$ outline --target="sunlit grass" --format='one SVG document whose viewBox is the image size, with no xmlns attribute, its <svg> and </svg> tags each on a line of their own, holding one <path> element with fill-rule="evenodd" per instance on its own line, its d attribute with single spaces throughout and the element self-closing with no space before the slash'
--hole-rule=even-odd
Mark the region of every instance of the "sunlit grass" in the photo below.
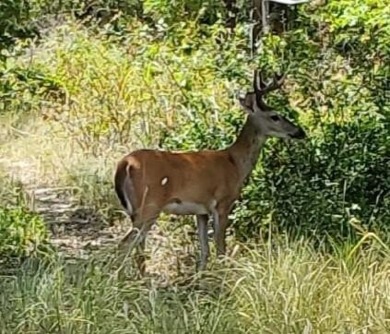
<svg viewBox="0 0 390 334">
<path fill-rule="evenodd" d="M 131 276 L 117 278 L 112 255 L 102 252 L 89 260 L 72 263 L 57 259 L 48 265 L 24 265 L 14 275 L 1 278 L 0 308 L 7 311 L 1 313 L 0 327 L 2 332 L 20 333 L 24 332 L 101 333 L 211 333 L 357 333 L 364 330 L 374 333 L 387 333 L 390 328 L 390 282 L 389 277 L 390 267 L 389 254 L 369 249 L 355 253 L 353 264 L 344 259 L 322 254 L 306 242 L 292 243 L 277 242 L 272 246 L 263 243 L 241 253 L 238 258 L 216 266 L 212 271 L 204 273 L 201 277 L 195 276 L 185 284 L 174 283 L 162 286 L 152 276 L 141 281 Z"/>
</svg>

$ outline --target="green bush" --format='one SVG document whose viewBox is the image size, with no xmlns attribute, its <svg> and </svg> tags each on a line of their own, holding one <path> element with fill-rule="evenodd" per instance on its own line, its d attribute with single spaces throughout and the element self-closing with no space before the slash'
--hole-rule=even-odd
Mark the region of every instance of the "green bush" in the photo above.
<svg viewBox="0 0 390 334">
<path fill-rule="evenodd" d="M 10 51 L 12 52 L 15 45 L 18 41 L 32 38 L 38 36 L 39 32 L 37 26 L 31 18 L 31 12 L 32 6 L 30 1 L 18 0 L 5 0 L 0 2 L 0 64 L 7 59 L 8 53 Z"/>
<path fill-rule="evenodd" d="M 389 158 L 390 154 L 389 127 L 390 108 L 387 83 L 390 66 L 386 61 L 390 56 L 387 46 L 390 42 L 390 35 L 386 19 L 389 7 L 378 2 L 367 1 L 367 8 L 376 5 L 375 10 L 367 12 L 357 9 L 348 15 L 337 12 L 341 8 L 334 1 L 315 10 L 303 6 L 299 17 L 300 27 L 281 36 L 263 36 L 256 61 L 258 66 L 269 73 L 276 70 L 287 71 L 288 76 L 286 92 L 269 97 L 270 104 L 298 122 L 307 130 L 309 137 L 305 144 L 289 143 L 273 140 L 267 143 L 262 161 L 257 167 L 234 213 L 234 225 L 238 236 L 244 239 L 251 238 L 270 228 L 268 223 L 272 221 L 272 228 L 298 235 L 309 235 L 321 239 L 328 237 L 339 239 L 356 236 L 355 224 L 364 229 L 374 229 L 383 232 L 386 237 L 390 218 L 389 196 L 390 190 Z M 230 128 L 217 131 L 202 118 L 203 113 L 209 112 L 212 107 L 205 105 L 205 96 L 193 104 L 198 106 L 200 118 L 195 124 L 180 123 L 164 140 L 162 146 L 176 149 L 201 148 L 221 148 L 227 144 L 227 138 L 232 138 Z M 219 66 L 218 72 L 226 71 L 225 64 L 231 62 L 235 68 L 241 67 L 236 59 L 241 51 L 233 51 L 231 57 L 225 52 L 225 63 Z M 364 46 L 360 45 L 357 49 L 339 49 L 341 29 L 344 47 L 353 41 L 370 38 Z M 235 113 L 229 124 L 240 124 L 241 115 Z M 351 8 L 351 1 L 344 1 L 344 8 Z M 324 32 L 324 21 L 327 28 Z"/>
<path fill-rule="evenodd" d="M 51 52 L 43 48 L 29 65 L 32 73 L 44 73 L 44 81 L 64 93 L 64 98 L 56 99 L 37 88 L 34 97 L 49 104 L 48 108 L 69 138 L 76 140 L 85 152 L 100 156 L 121 145 L 135 147 L 143 146 L 170 149 L 185 149 L 223 148 L 232 143 L 245 118 L 235 102 L 235 91 L 249 89 L 253 67 L 259 67 L 269 74 L 276 70 L 288 73 L 284 92 L 276 93 L 269 97 L 269 103 L 305 128 L 310 136 L 304 143 L 288 143 L 277 140 L 268 141 L 262 157 L 233 214 L 235 230 L 241 239 L 254 238 L 271 227 L 297 235 L 311 235 L 321 239 L 327 236 L 338 239 L 355 236 L 356 231 L 352 226 L 386 232 L 390 220 L 389 195 L 389 122 L 390 110 L 388 92 L 390 31 L 387 22 L 389 7 L 379 1 L 367 0 L 355 7 L 353 0 L 331 1 L 322 6 L 310 4 L 299 7 L 296 29 L 277 36 L 263 35 L 256 57 L 252 60 L 247 53 L 247 32 L 244 25 L 238 25 L 235 36 L 225 43 L 218 43 L 218 36 L 225 31 L 220 21 L 207 28 L 192 17 L 177 23 L 161 20 L 154 26 L 135 19 L 129 19 L 124 33 L 120 37 L 105 34 L 110 27 L 97 31 L 71 23 L 57 29 L 55 37 L 43 42 Z M 147 8 L 155 7 L 165 13 L 157 2 L 147 2 Z"/>
<path fill-rule="evenodd" d="M 38 69 L 44 74 L 45 82 L 51 84 L 50 89 L 41 90 L 34 96 L 45 103 L 45 109 L 51 118 L 58 120 L 58 125 L 85 150 L 98 156 L 106 151 L 119 145 L 138 145 L 153 146 L 163 141 L 164 134 L 171 132 L 179 118 L 191 125 L 195 124 L 187 118 L 196 119 L 204 114 L 210 125 L 215 123 L 215 118 L 208 110 L 209 108 L 230 109 L 234 101 L 228 97 L 230 85 L 236 86 L 224 78 L 224 74 L 217 71 L 221 64 L 227 75 L 233 77 L 244 76 L 244 62 L 238 67 L 233 66 L 239 62 L 224 64 L 226 51 L 214 61 L 216 43 L 214 38 L 222 30 L 218 27 L 209 31 L 210 37 L 206 39 L 202 31 L 192 22 L 177 26 L 175 32 L 154 36 L 154 30 L 133 20 L 131 32 L 124 41 L 115 37 L 108 38 L 104 33 L 97 35 L 86 29 L 82 29 L 78 24 L 69 24 L 58 29 L 57 37 L 48 42 L 53 52 L 47 53 L 44 48 L 29 65 L 29 70 Z M 223 132 L 226 122 L 219 124 L 219 138 L 223 141 Z M 232 119 L 230 112 L 223 112 L 223 116 Z M 38 103 L 34 108 L 41 113 L 41 108 Z M 57 100 L 54 92 L 63 94 Z M 235 57 L 234 53 L 230 52 L 229 61 Z M 241 38 L 231 42 L 239 45 Z M 14 91 L 19 86 L 14 84 Z M 198 142 L 202 141 L 202 134 Z"/>
<path fill-rule="evenodd" d="M 44 69 L 37 67 L 22 67 L 15 65 L 7 65 L 0 73 L 0 114 L 13 113 L 27 113 L 32 110 L 37 110 L 41 111 L 44 107 L 44 101 L 47 99 L 59 99 L 64 97 L 64 93 L 61 89 L 61 85 L 54 80 Z"/>
<path fill-rule="evenodd" d="M 36 255 L 42 250 L 42 246 L 46 246 L 47 237 L 48 237 L 45 223 L 39 215 L 28 210 L 22 207 L 18 207 L 10 208 L 4 207 L 0 209 L 0 232 L 1 236 L 0 243 L 0 254 L 3 256 L 27 256 Z"/>
<path fill-rule="evenodd" d="M 0 256 L 2 260 L 13 257 L 21 258 L 39 255 L 48 250 L 47 246 L 48 236 L 46 224 L 40 215 L 29 209 L 29 200 L 21 183 L 9 178 L 1 168 L 0 170 Z"/>
</svg>

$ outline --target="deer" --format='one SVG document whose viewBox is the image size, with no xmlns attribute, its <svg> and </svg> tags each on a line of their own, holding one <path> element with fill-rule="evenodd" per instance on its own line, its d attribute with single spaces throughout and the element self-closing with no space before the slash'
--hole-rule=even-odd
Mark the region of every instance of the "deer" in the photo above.
<svg viewBox="0 0 390 334">
<path fill-rule="evenodd" d="M 142 276 L 145 272 L 145 242 L 147 233 L 156 222 L 161 213 L 177 215 L 195 215 L 200 247 L 200 260 L 198 264 L 198 271 L 205 271 L 209 257 L 208 220 L 212 217 L 217 257 L 223 257 L 226 252 L 226 231 L 229 222 L 228 217 L 246 182 L 257 163 L 262 148 L 269 137 L 299 140 L 306 138 L 306 134 L 303 129 L 275 111 L 264 99 L 269 92 L 279 89 L 284 81 L 285 75 L 274 74 L 272 80 L 265 82 L 259 70 L 254 70 L 253 89 L 242 96 L 237 96 L 240 105 L 247 115 L 246 120 L 235 141 L 229 146 L 223 149 L 215 150 L 185 151 L 168 151 L 153 149 L 142 149 L 136 150 L 123 157 L 118 163 L 114 176 L 114 185 L 116 194 L 125 211 L 132 221 L 132 226 L 117 246 L 121 250 L 127 250 L 128 255 L 134 247 L 137 252 L 137 266 Z"/>
</svg>

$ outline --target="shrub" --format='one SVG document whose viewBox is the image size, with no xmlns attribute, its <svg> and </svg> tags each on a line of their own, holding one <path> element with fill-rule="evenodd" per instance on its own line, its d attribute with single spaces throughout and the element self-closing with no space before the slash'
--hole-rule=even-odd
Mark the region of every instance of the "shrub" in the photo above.
<svg viewBox="0 0 390 334">
<path fill-rule="evenodd" d="M 48 250 L 47 245 L 48 235 L 46 225 L 41 216 L 29 209 L 29 201 L 21 183 L 10 180 L 0 168 L 0 236 L 0 257 L 3 259 L 14 257 L 20 258 L 32 256 L 36 256 Z"/>
<path fill-rule="evenodd" d="M 3 256 L 26 256 L 37 255 L 38 253 L 46 243 L 48 237 L 45 223 L 39 215 L 28 210 L 26 208 L 20 207 L 10 208 L 4 207 L 0 209 L 0 232 L 1 236 L 0 245 L 0 254 Z"/>
<path fill-rule="evenodd" d="M 38 36 L 39 34 L 37 27 L 34 23 L 30 16 L 31 12 L 31 5 L 29 1 L 19 0 L 5 0 L 0 2 L 0 64 L 6 60 L 9 52 L 12 52 L 15 45 L 18 41 L 32 38 Z"/>
<path fill-rule="evenodd" d="M 244 119 L 233 96 L 235 91 L 249 89 L 252 66 L 260 67 L 268 74 L 276 70 L 288 72 L 285 92 L 274 93 L 269 99 L 270 104 L 302 125 L 310 135 L 305 143 L 284 143 L 272 140 L 267 143 L 264 153 L 233 214 L 237 235 L 243 239 L 253 238 L 271 227 L 297 235 L 311 235 L 321 239 L 326 235 L 339 239 L 356 236 L 351 224 L 359 225 L 364 229 L 376 229 L 386 232 L 390 216 L 389 201 L 389 157 L 388 122 L 390 110 L 387 84 L 390 68 L 387 61 L 390 35 L 386 19 L 389 8 L 378 1 L 366 0 L 358 7 L 350 0 L 344 0 L 342 8 L 336 0 L 319 7 L 312 4 L 300 7 L 297 28 L 279 36 L 267 35 L 262 37 L 255 60 L 247 55 L 245 25 L 238 25 L 235 36 L 225 43 L 218 43 L 218 37 L 224 29 L 219 22 L 207 28 L 196 20 L 168 24 L 162 20 L 151 26 L 135 19 L 128 21 L 127 36 L 106 36 L 109 26 L 96 32 L 76 24 L 68 24 L 57 29 L 56 36 L 45 42 L 50 51 L 43 47 L 29 66 L 37 69 L 64 94 L 58 100 L 39 91 L 36 98 L 49 102 L 48 108 L 69 139 L 76 140 L 86 153 L 100 156 L 120 146 L 143 147 L 160 147 L 166 149 L 216 149 L 225 147 L 233 141 Z"/>
<path fill-rule="evenodd" d="M 300 15 L 300 27 L 281 36 L 269 35 L 262 38 L 256 63 L 268 73 L 277 70 L 288 71 L 287 89 L 289 93 L 276 94 L 268 100 L 275 108 L 288 114 L 307 129 L 310 138 L 304 144 L 269 141 L 264 150 L 263 160 L 257 167 L 234 213 L 234 223 L 238 237 L 245 239 L 252 238 L 269 229 L 268 223 L 272 222 L 272 228 L 298 235 L 310 235 L 320 239 L 327 237 L 339 239 L 357 236 L 351 224 L 358 224 L 364 229 L 374 229 L 382 232 L 386 237 L 390 215 L 388 195 L 390 191 L 388 160 L 390 149 L 388 133 L 388 121 L 390 114 L 389 99 L 385 99 L 388 90 L 386 76 L 390 68 L 384 60 L 389 57 L 387 45 L 390 41 L 390 37 L 385 18 L 388 6 L 367 1 L 367 7 L 375 6 L 375 10 L 366 14 L 359 9 L 346 15 L 334 1 L 313 11 L 310 7 L 302 7 Z M 212 127 L 200 118 L 195 126 L 179 122 L 172 133 L 165 139 L 163 146 L 177 149 L 202 148 L 199 142 L 200 133 L 214 134 L 200 140 L 212 149 L 225 146 L 232 130 L 222 129 L 223 139 L 219 139 Z M 339 50 L 340 29 L 344 29 L 342 42 L 346 45 L 359 38 L 364 40 L 370 35 L 370 41 L 356 49 Z M 235 113 L 230 123 L 241 123 L 236 119 L 243 117 Z M 237 68 L 238 62 L 224 54 Z M 225 72 L 223 64 L 217 71 Z"/>
</svg>

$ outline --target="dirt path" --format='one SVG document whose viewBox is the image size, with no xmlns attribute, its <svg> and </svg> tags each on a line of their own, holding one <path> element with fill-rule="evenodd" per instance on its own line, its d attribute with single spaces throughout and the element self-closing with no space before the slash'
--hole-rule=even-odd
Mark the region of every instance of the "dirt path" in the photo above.
<svg viewBox="0 0 390 334">
<path fill-rule="evenodd" d="M 81 258 L 88 258 L 93 252 L 105 248 L 110 249 L 114 248 L 130 226 L 130 222 L 125 220 L 122 224 L 112 226 L 90 208 L 80 206 L 79 202 L 72 195 L 72 189 L 50 187 L 39 183 L 37 167 L 33 165 L 28 161 L 6 161 L 0 159 L 1 163 L 11 178 L 21 183 L 31 202 L 31 208 L 42 216 L 48 226 L 51 241 L 65 257 L 70 259 Z M 164 232 L 156 225 L 149 234 L 147 240 L 147 251 L 149 258 L 147 265 L 151 274 L 159 277 L 159 281 L 169 281 L 178 276 L 183 271 L 194 271 L 195 260 L 194 256 L 196 251 L 193 244 L 184 244 L 183 240 L 172 240 L 172 236 Z"/>
<path fill-rule="evenodd" d="M 52 187 L 39 183 L 37 167 L 27 160 L 25 161 L 7 161 L 3 158 L 0 162 L 11 179 L 20 182 L 31 203 L 32 209 L 41 215 L 46 223 L 50 232 L 51 242 L 69 257 L 86 257 L 92 250 L 107 246 L 114 246 L 117 241 L 129 226 L 110 226 L 100 217 L 89 208 L 80 206 L 78 202 L 72 195 L 72 189 Z"/>
</svg>

